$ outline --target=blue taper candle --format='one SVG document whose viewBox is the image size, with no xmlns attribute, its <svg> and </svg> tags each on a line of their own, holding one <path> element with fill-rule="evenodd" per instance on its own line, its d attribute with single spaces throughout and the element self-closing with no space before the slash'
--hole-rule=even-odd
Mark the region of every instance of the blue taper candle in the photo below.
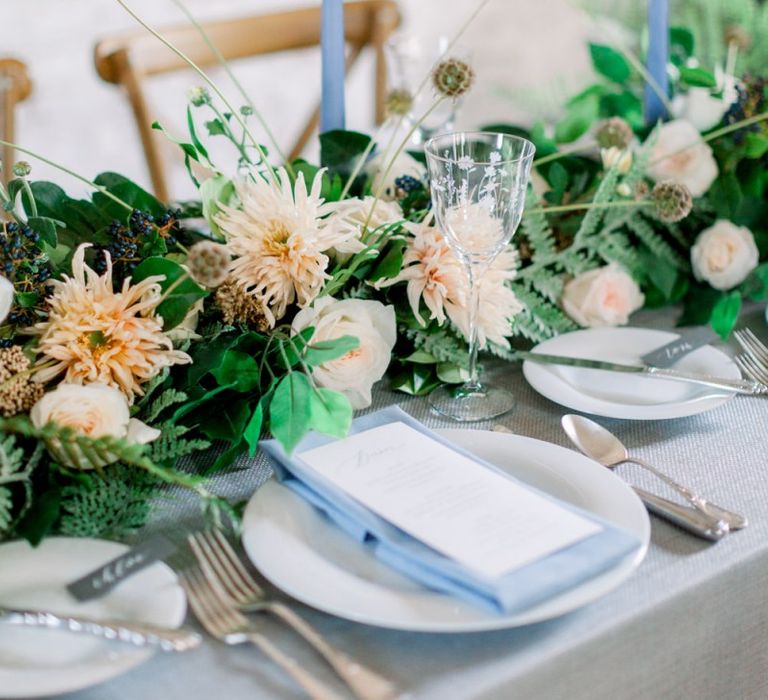
<svg viewBox="0 0 768 700">
<path fill-rule="evenodd" d="M 322 68 L 322 86 L 320 132 L 332 130 L 345 128 L 345 49 L 343 0 L 323 0 L 322 5 L 321 40 Z"/>
<path fill-rule="evenodd" d="M 648 37 L 647 70 L 660 90 L 666 95 L 668 88 L 667 66 L 669 49 L 668 0 L 649 0 L 648 13 Z M 657 93 L 650 85 L 646 84 L 645 89 L 645 113 L 646 123 L 651 124 L 664 117 L 666 113 L 665 105 Z"/>
</svg>

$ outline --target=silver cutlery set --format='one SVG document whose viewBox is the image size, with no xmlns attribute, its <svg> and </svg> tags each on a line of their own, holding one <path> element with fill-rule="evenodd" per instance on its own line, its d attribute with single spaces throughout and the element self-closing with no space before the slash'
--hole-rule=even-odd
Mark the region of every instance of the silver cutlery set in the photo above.
<svg viewBox="0 0 768 700">
<path fill-rule="evenodd" d="M 264 589 L 251 573 L 221 532 L 214 530 L 188 535 L 188 543 L 197 563 L 179 575 L 192 611 L 207 633 L 227 645 L 251 644 L 282 669 L 314 700 L 335 700 L 341 697 L 337 691 L 307 670 L 263 633 L 254 616 L 269 615 L 292 630 L 318 653 L 358 700 L 392 700 L 400 695 L 391 682 L 334 647 L 294 609 Z M 730 532 L 748 526 L 746 517 L 711 502 L 653 466 L 631 455 L 618 438 L 595 422 L 580 415 L 568 414 L 562 417 L 562 427 L 572 442 L 588 457 L 609 468 L 625 463 L 633 463 L 650 472 L 685 499 L 685 505 L 632 486 L 648 510 L 705 539 L 717 541 Z M 119 620 L 99 620 L 40 611 L 0 608 L 0 623 L 62 630 L 140 646 L 149 646 L 171 652 L 182 652 L 198 647 L 203 639 L 198 633 L 185 628 L 173 630 Z M 520 352 L 518 357 L 529 361 L 632 373 L 668 380 L 690 382 L 720 390 L 752 395 L 768 395 L 768 350 L 750 330 L 739 330 L 734 336 L 744 352 L 734 359 L 747 379 L 733 380 L 644 366 L 622 365 L 603 361 Z M 500 424 L 495 430 L 509 432 Z"/>
</svg>

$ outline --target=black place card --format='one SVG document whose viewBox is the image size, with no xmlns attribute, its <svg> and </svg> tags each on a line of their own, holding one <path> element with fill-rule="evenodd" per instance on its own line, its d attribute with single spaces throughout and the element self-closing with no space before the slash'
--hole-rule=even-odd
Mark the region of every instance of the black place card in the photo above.
<svg viewBox="0 0 768 700">
<path fill-rule="evenodd" d="M 177 549 L 171 541 L 160 535 L 154 535 L 133 548 L 67 586 L 67 590 L 79 601 L 86 601 L 101 597 L 127 578 L 159 560 L 163 559 L 173 553 Z"/>
<path fill-rule="evenodd" d="M 686 331 L 677 339 L 661 347 L 642 356 L 643 362 L 647 365 L 662 368 L 669 368 L 689 353 L 709 343 L 719 336 L 709 327 L 701 326 Z"/>
</svg>

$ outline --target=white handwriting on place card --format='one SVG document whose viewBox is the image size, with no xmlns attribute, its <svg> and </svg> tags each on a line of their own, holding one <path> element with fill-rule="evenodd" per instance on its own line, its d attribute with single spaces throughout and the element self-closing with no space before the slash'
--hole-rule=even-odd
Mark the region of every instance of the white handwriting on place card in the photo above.
<svg viewBox="0 0 768 700">
<path fill-rule="evenodd" d="M 455 560 L 487 578 L 496 578 L 594 534 L 601 529 L 599 525 L 462 455 L 401 422 L 394 422 L 299 454 L 307 465 L 350 496 L 391 523 L 442 554 Z"/>
</svg>

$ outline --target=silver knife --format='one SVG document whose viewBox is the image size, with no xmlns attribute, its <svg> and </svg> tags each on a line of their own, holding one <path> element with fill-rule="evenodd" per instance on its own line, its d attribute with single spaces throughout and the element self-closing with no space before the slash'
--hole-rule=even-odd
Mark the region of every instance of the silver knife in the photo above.
<svg viewBox="0 0 768 700">
<path fill-rule="evenodd" d="M 747 379 L 731 379 L 714 377 L 707 375 L 684 372 L 672 369 L 638 365 L 626 365 L 606 361 L 519 351 L 515 353 L 518 358 L 536 363 L 555 364 L 610 371 L 632 373 L 663 379 L 688 382 L 743 394 L 756 395 L 768 395 L 768 388 L 765 384 Z"/>
<path fill-rule="evenodd" d="M 136 623 L 119 620 L 99 620 L 85 617 L 62 615 L 45 611 L 0 608 L 0 623 L 19 626 L 48 628 L 95 636 L 108 640 L 128 643 L 139 647 L 150 646 L 169 652 L 182 652 L 198 647 L 202 639 L 198 633 L 187 629 L 169 629 L 142 623 Z"/>
<path fill-rule="evenodd" d="M 631 486 L 649 511 L 668 520 L 691 533 L 708 540 L 717 541 L 729 533 L 729 528 L 727 523 L 717 520 L 698 510 L 672 501 L 668 499 L 646 491 L 636 486 Z"/>
</svg>

